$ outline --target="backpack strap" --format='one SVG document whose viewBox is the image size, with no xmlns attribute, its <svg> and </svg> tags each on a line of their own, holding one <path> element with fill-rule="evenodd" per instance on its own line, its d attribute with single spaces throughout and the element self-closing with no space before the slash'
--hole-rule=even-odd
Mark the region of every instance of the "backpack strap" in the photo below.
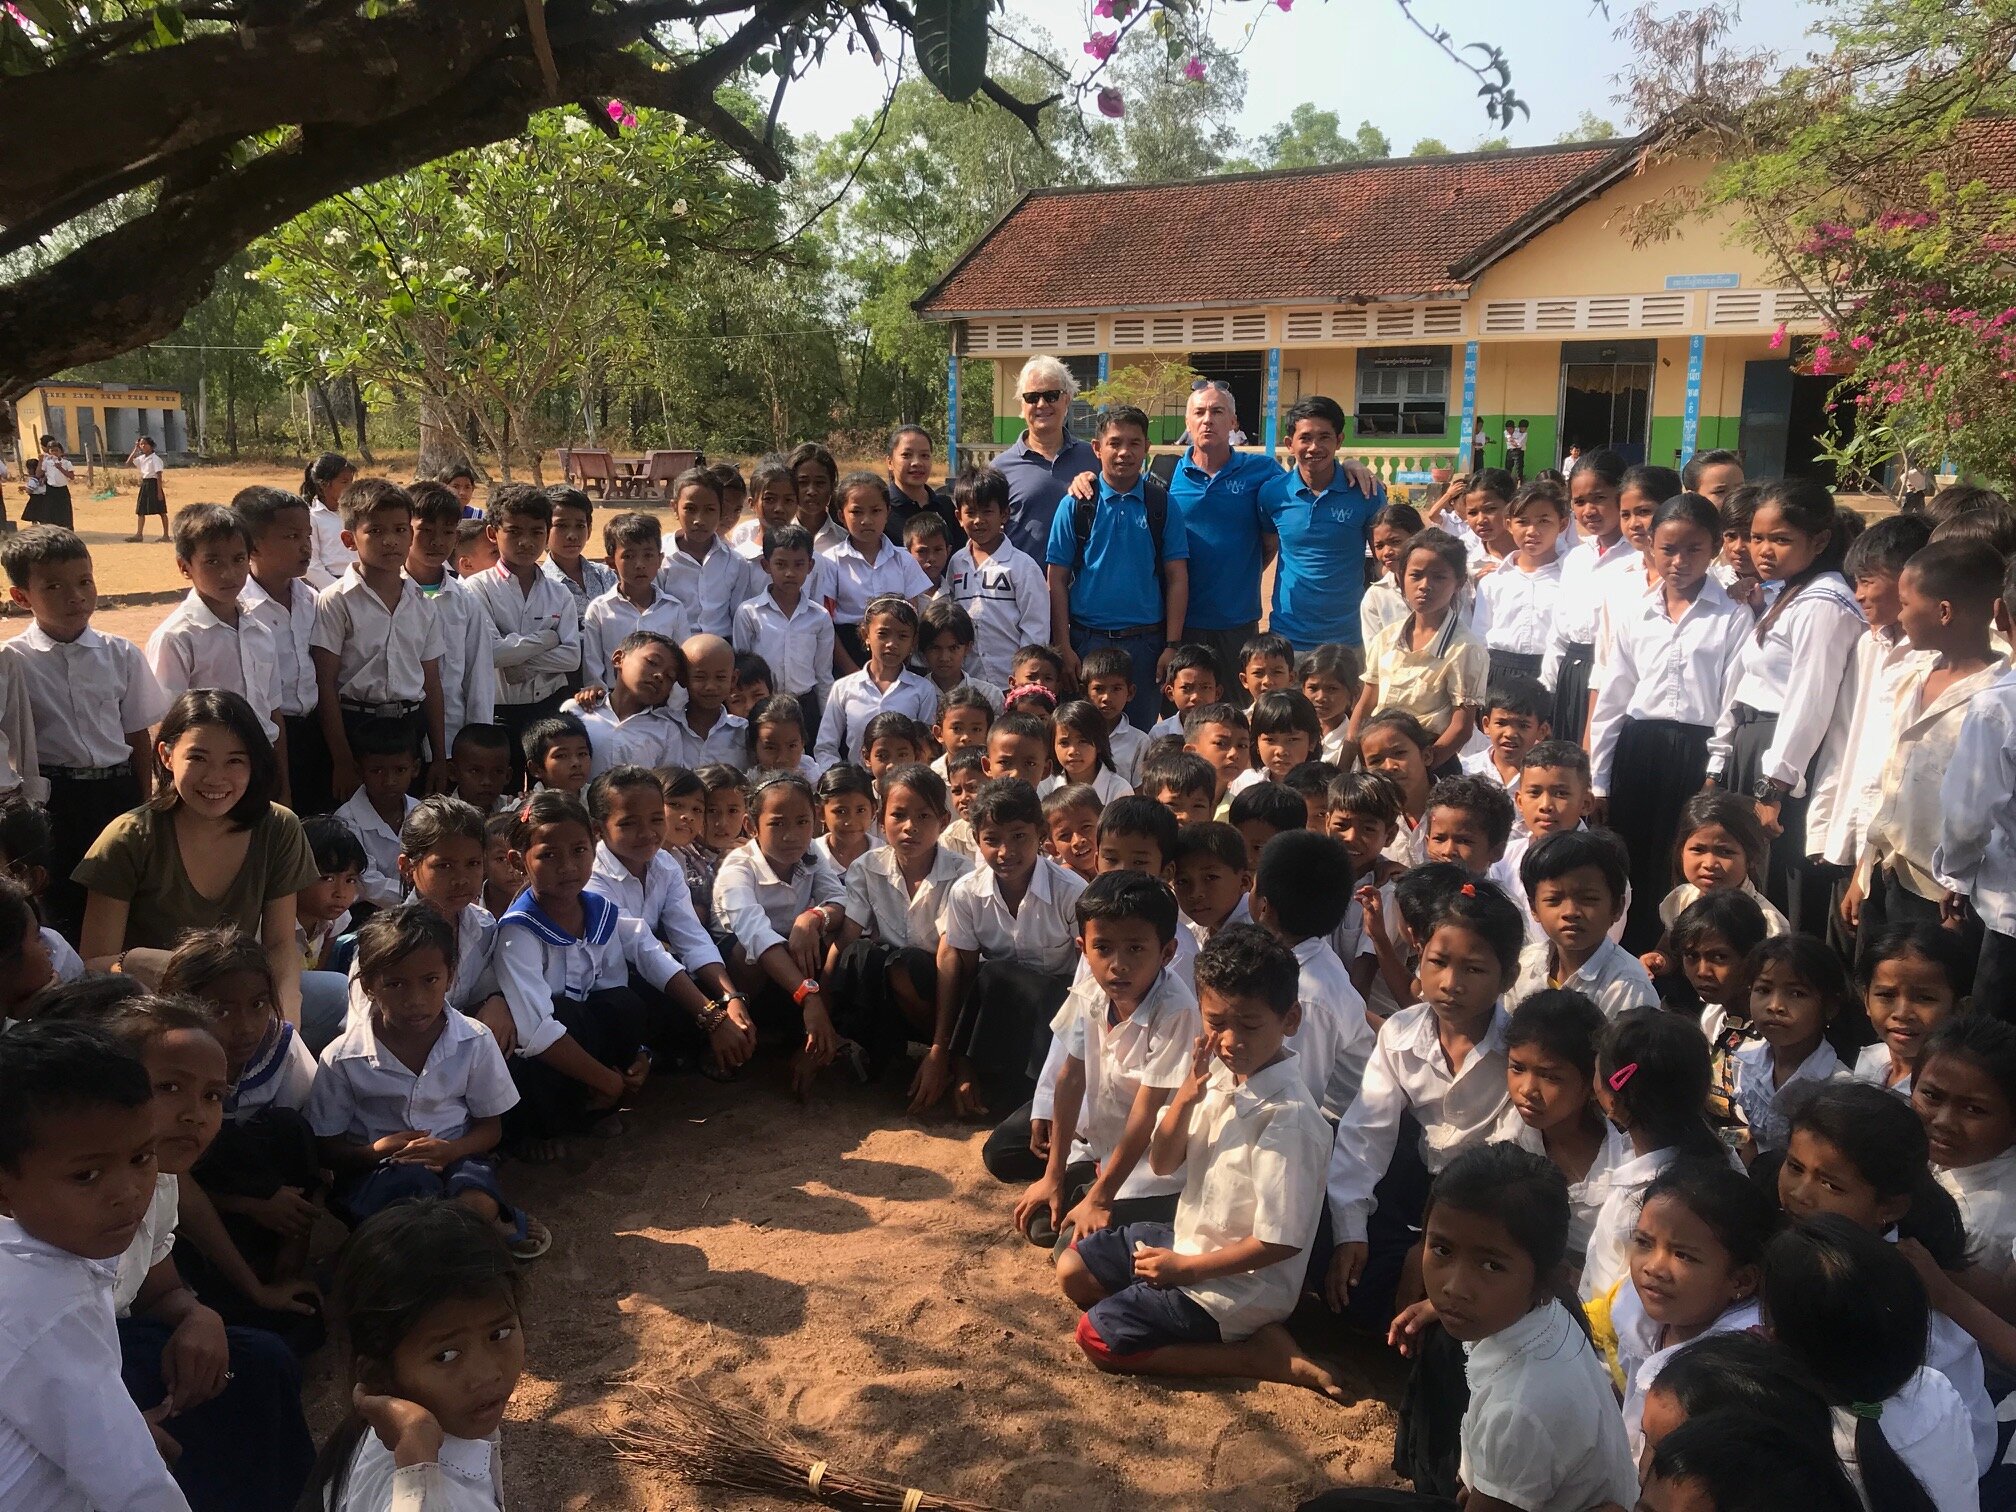
<svg viewBox="0 0 2016 1512">
<path fill-rule="evenodd" d="M 1141 480 L 1145 513 L 1151 541 L 1155 575 L 1159 585 L 1165 580 L 1163 551 L 1169 504 L 1167 488 L 1145 472 Z M 1090 500 L 1072 499 L 1074 536 L 1076 545 L 1073 567 L 1073 575 L 1082 571 L 1096 513 L 1097 501 L 1096 497 Z"/>
</svg>

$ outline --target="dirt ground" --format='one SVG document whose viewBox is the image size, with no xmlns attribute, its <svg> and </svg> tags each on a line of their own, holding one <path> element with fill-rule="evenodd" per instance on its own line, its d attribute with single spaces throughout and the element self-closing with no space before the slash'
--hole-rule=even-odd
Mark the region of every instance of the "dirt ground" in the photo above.
<svg viewBox="0 0 2016 1512">
<path fill-rule="evenodd" d="M 774 1061 L 725 1088 L 688 1074 L 648 1087 L 626 1137 L 560 1167 L 506 1166 L 506 1186 L 556 1234 L 552 1253 L 525 1270 L 528 1367 L 503 1432 L 508 1495 L 514 1505 L 547 1509 L 759 1509 L 793 1504 L 697 1487 L 616 1459 L 603 1435 L 615 1423 L 638 1423 L 616 1375 L 689 1385 L 709 1398 L 763 1413 L 836 1466 L 1019 1512 L 1116 1512 L 1124 1506 L 1278 1512 L 1334 1484 L 1387 1484 L 1400 1370 L 1381 1345 L 1347 1340 L 1341 1366 L 1363 1401 L 1343 1407 L 1289 1386 L 1209 1382 L 1174 1387 L 1097 1374 L 1071 1342 L 1076 1313 L 1051 1282 L 1047 1257 L 1011 1231 L 1012 1191 L 993 1182 L 980 1164 L 981 1129 L 905 1118 L 895 1085 L 863 1088 L 830 1075 L 801 1107 Z M 313 1381 L 316 1429 L 326 1429 L 338 1395 L 326 1364 Z"/>
</svg>

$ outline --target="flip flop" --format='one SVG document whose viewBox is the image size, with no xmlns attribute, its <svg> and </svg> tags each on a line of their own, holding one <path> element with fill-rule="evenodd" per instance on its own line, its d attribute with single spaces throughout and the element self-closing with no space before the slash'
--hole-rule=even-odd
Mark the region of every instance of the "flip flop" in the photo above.
<svg viewBox="0 0 2016 1512">
<path fill-rule="evenodd" d="M 515 1261 L 529 1262 L 545 1255 L 552 1247 L 552 1234 L 540 1221 L 521 1211 L 518 1215 L 517 1233 L 507 1244 Z"/>
</svg>

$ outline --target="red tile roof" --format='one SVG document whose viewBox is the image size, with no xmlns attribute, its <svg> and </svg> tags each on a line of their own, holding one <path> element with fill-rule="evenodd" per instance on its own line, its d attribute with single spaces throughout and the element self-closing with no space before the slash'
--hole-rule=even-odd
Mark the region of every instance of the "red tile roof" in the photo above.
<svg viewBox="0 0 2016 1512">
<path fill-rule="evenodd" d="M 1017 204 L 916 303 L 921 312 L 943 318 L 971 313 L 1163 307 L 1418 297 L 1460 292 L 1466 284 L 1451 275 L 1564 193 L 1628 161 L 1635 140 L 1227 176 L 1166 184 L 1034 191 Z"/>
</svg>

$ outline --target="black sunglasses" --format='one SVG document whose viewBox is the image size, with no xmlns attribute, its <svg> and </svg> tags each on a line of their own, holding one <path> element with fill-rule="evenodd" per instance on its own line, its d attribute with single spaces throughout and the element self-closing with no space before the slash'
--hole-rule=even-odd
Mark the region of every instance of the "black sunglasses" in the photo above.
<svg viewBox="0 0 2016 1512">
<path fill-rule="evenodd" d="M 1026 391 L 1021 394 L 1021 399 L 1025 404 L 1056 403 L 1062 398 L 1062 391 L 1058 389 L 1046 389 L 1037 391 Z"/>
</svg>

